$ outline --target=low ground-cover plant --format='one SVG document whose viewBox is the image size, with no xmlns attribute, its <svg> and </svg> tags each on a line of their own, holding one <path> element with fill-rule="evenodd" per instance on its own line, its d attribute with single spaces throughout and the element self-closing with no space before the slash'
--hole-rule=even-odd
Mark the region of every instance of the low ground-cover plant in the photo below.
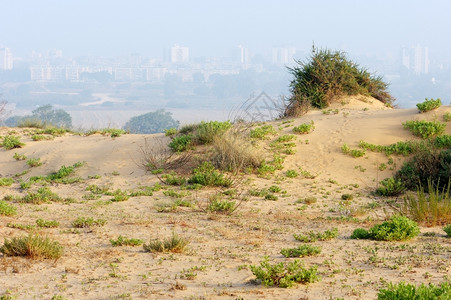
<svg viewBox="0 0 451 300">
<path fill-rule="evenodd" d="M 13 158 L 18 161 L 22 160 L 26 160 L 27 158 L 28 157 L 23 154 L 15 153 L 14 152 Z"/>
<path fill-rule="evenodd" d="M 34 141 L 50 140 L 54 139 L 53 138 L 52 136 L 38 135 L 32 135 L 31 138 Z"/>
<path fill-rule="evenodd" d="M 236 203 L 237 202 L 226 199 L 221 199 L 221 197 L 212 197 L 209 201 L 207 208 L 209 212 L 217 213 L 230 214 L 234 212 L 236 208 Z"/>
<path fill-rule="evenodd" d="M 57 259 L 61 257 L 63 253 L 63 247 L 56 241 L 52 241 L 47 237 L 45 238 L 37 234 L 29 234 L 28 236 L 16 237 L 9 239 L 5 239 L 4 245 L 0 248 L 0 252 L 7 256 L 23 256 L 28 257 L 33 259 L 46 258 L 53 259 Z"/>
<path fill-rule="evenodd" d="M 21 148 L 26 145 L 22 142 L 21 142 L 19 137 L 17 136 L 10 135 L 4 137 L 1 146 L 7 150 L 9 150 L 17 148 Z"/>
<path fill-rule="evenodd" d="M 40 158 L 31 158 L 26 161 L 28 162 L 26 162 L 29 167 L 35 167 L 40 166 L 42 165 L 42 161 L 41 163 Z"/>
<path fill-rule="evenodd" d="M 334 229 L 327 230 L 324 232 L 319 232 L 311 231 L 303 233 L 293 235 L 294 238 L 299 241 L 309 243 L 307 242 L 324 241 L 329 240 L 334 238 L 338 236 L 338 229 L 336 228 L 332 228 Z"/>
<path fill-rule="evenodd" d="M 393 178 L 394 177 L 390 177 L 385 179 L 380 182 L 380 186 L 376 189 L 376 194 L 382 196 L 398 196 L 402 194 L 406 191 L 406 188 L 404 184 L 401 180 Z"/>
<path fill-rule="evenodd" d="M 15 199 L 19 202 L 24 203 L 39 204 L 51 202 L 61 202 L 63 199 L 57 194 L 51 191 L 50 188 L 46 187 L 41 187 L 35 192 L 28 192 L 25 196 L 17 198 Z"/>
<path fill-rule="evenodd" d="M 447 224 L 449 225 L 446 225 L 443 229 L 449 238 L 450 236 L 451 238 L 451 224 Z"/>
<path fill-rule="evenodd" d="M 451 283 L 447 282 L 442 283 L 437 285 L 431 283 L 427 285 L 423 284 L 416 286 L 409 283 L 401 282 L 396 284 L 390 283 L 387 288 L 380 289 L 378 293 L 378 300 L 389 300 L 424 299 L 432 300 L 435 299 L 451 299 Z"/>
<path fill-rule="evenodd" d="M 433 110 L 440 107 L 442 104 L 442 103 L 440 98 L 435 99 L 435 100 L 431 98 L 431 99 L 426 98 L 425 101 L 417 104 L 416 105 L 420 112 L 422 113 Z"/>
<path fill-rule="evenodd" d="M 276 133 L 276 132 L 272 125 L 262 125 L 264 126 L 257 127 L 251 130 L 250 133 L 250 137 L 254 139 L 266 139 L 267 137 L 267 135 L 275 135 Z"/>
<path fill-rule="evenodd" d="M 5 201 L 4 200 L 0 200 L 0 215 L 7 216 L 11 216 L 15 215 L 17 210 L 16 207 L 15 207 L 11 205 Z"/>
<path fill-rule="evenodd" d="M 443 120 L 446 122 L 450 122 L 451 120 L 451 113 L 449 112 L 445 112 L 443 116 Z"/>
<path fill-rule="evenodd" d="M 295 248 L 286 248 L 282 249 L 280 253 L 284 256 L 288 258 L 289 257 L 300 257 L 316 255 L 320 253 L 321 251 L 321 247 L 309 245 L 310 244 L 305 244 Z"/>
<path fill-rule="evenodd" d="M 216 137 L 223 134 L 232 127 L 232 123 L 229 121 L 222 122 L 216 121 L 204 122 L 202 121 L 197 127 L 195 133 L 195 137 L 196 143 L 201 145 L 206 144 L 211 144 Z"/>
<path fill-rule="evenodd" d="M 86 228 L 94 226 L 103 226 L 108 222 L 104 219 L 95 219 L 91 217 L 78 217 L 77 219 L 72 222 L 72 226 L 76 228 Z"/>
<path fill-rule="evenodd" d="M 117 239 L 110 239 L 110 242 L 113 247 L 122 246 L 139 246 L 143 244 L 143 242 L 141 239 L 129 238 L 119 235 Z"/>
<path fill-rule="evenodd" d="M 451 223 L 451 198 L 449 193 L 451 186 L 451 180 L 446 188 L 441 189 L 429 182 L 427 192 L 426 194 L 423 187 L 418 187 L 417 193 L 411 193 L 404 197 L 401 212 L 417 222 L 430 226 L 441 225 Z"/>
<path fill-rule="evenodd" d="M 14 183 L 14 179 L 7 177 L 0 177 L 0 186 L 10 186 Z"/>
<path fill-rule="evenodd" d="M 55 228 L 59 226 L 61 224 L 57 221 L 53 220 L 45 220 L 41 218 L 40 218 L 36 220 L 36 224 L 38 227 L 47 228 Z"/>
<path fill-rule="evenodd" d="M 355 158 L 359 157 L 363 157 L 366 153 L 365 154 L 365 150 L 357 149 L 351 149 L 345 142 L 341 148 L 341 149 L 343 153 L 351 156 Z"/>
<path fill-rule="evenodd" d="M 212 163 L 208 162 L 203 162 L 201 165 L 193 170 L 193 175 L 188 179 L 188 183 L 193 184 L 199 184 L 203 186 L 215 186 L 230 187 L 232 184 L 232 179 L 226 178 L 223 174 L 216 170 Z"/>
<path fill-rule="evenodd" d="M 312 121 L 309 123 L 304 123 L 298 126 L 293 128 L 293 132 L 300 134 L 308 134 L 314 130 L 315 129 L 314 122 Z"/>
<path fill-rule="evenodd" d="M 393 216 L 390 220 L 386 221 L 381 224 L 378 224 L 369 229 L 368 231 L 362 228 L 359 228 L 354 231 L 351 236 L 351 239 L 370 239 L 382 241 L 401 241 L 410 239 L 416 236 L 420 233 L 420 230 L 417 223 L 404 216 Z"/>
<path fill-rule="evenodd" d="M 273 285 L 285 288 L 291 287 L 298 283 L 306 284 L 315 282 L 319 280 L 317 273 L 317 267 L 313 266 L 307 269 L 303 265 L 298 259 L 291 262 L 285 263 L 280 262 L 272 265 L 269 261 L 269 257 L 265 257 L 259 266 L 255 265 L 251 265 L 250 268 L 252 272 L 256 277 L 259 280 L 266 286 L 273 286 Z"/>
<path fill-rule="evenodd" d="M 190 133 L 189 135 L 182 135 L 174 137 L 168 146 L 171 149 L 175 152 L 183 152 L 188 150 L 192 148 L 193 142 L 193 137 Z"/>
<path fill-rule="evenodd" d="M 407 121 L 403 123 L 403 127 L 409 130 L 416 136 L 422 137 L 424 139 L 430 138 L 431 137 L 440 135 L 444 133 L 446 126 L 447 125 L 437 121 L 436 121 L 414 120 L 416 121 Z"/>
<path fill-rule="evenodd" d="M 188 240 L 178 236 L 176 233 L 173 233 L 171 237 L 163 240 L 158 239 L 149 241 L 149 243 L 145 244 L 143 244 L 143 249 L 147 252 L 155 253 L 158 252 L 167 252 L 182 253 L 186 250 L 185 249 L 188 244 Z"/>
</svg>

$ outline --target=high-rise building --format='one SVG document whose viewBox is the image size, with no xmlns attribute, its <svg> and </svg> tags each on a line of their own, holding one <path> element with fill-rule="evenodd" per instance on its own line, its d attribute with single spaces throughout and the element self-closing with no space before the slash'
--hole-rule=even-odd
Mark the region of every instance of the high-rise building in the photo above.
<svg viewBox="0 0 451 300">
<path fill-rule="evenodd" d="M 238 46 L 238 47 L 240 50 L 240 63 L 244 65 L 248 65 L 250 62 L 250 57 L 248 48 L 246 48 L 241 45 Z"/>
<path fill-rule="evenodd" d="M 294 62 L 293 58 L 297 50 L 293 47 L 274 47 L 272 51 L 272 63 L 274 64 L 285 65 L 290 64 Z"/>
<path fill-rule="evenodd" d="M 189 61 L 189 49 L 188 47 L 184 47 L 177 45 L 173 45 L 175 46 L 171 47 L 171 53 L 170 58 L 172 63 L 184 63 Z"/>
<path fill-rule="evenodd" d="M 4 47 L 0 46 L 0 69 L 5 70 L 12 70 L 13 68 L 13 57 L 11 52 L 9 48 Z"/>
<path fill-rule="evenodd" d="M 415 75 L 428 74 L 429 72 L 429 64 L 430 64 L 428 52 L 428 48 L 417 45 L 418 46 L 408 48 L 403 46 L 402 51 L 402 56 L 401 58 L 403 66 L 412 71 Z"/>
</svg>

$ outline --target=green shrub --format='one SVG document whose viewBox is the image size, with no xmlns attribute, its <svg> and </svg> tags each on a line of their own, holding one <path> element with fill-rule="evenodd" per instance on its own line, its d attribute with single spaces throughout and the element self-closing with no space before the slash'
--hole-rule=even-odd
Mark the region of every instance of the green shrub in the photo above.
<svg viewBox="0 0 451 300">
<path fill-rule="evenodd" d="M 8 216 L 12 216 L 16 214 L 17 209 L 16 208 L 5 201 L 4 200 L 0 200 L 0 215 Z"/>
<path fill-rule="evenodd" d="M 26 160 L 28 158 L 23 154 L 14 153 L 13 158 L 18 161 L 22 160 Z"/>
<path fill-rule="evenodd" d="M 194 184 L 199 184 L 203 186 L 216 186 L 229 187 L 232 185 L 232 181 L 229 179 L 224 177 L 224 175 L 217 171 L 213 165 L 209 162 L 203 162 L 200 166 L 194 169 L 193 174 L 189 179 L 187 183 Z"/>
<path fill-rule="evenodd" d="M 347 154 L 355 158 L 359 157 L 363 157 L 366 153 L 364 150 L 356 149 L 351 149 L 345 142 L 341 148 L 342 152 L 345 154 Z"/>
<path fill-rule="evenodd" d="M 160 239 L 148 241 L 150 242 L 146 244 L 143 244 L 143 249 L 147 252 L 155 253 L 158 252 L 169 252 L 180 253 L 184 252 L 187 245 L 188 245 L 188 241 L 185 239 L 178 236 L 177 234 L 173 233 L 171 237 L 163 240 L 158 240 Z"/>
<path fill-rule="evenodd" d="M 128 195 L 126 191 L 123 191 L 119 189 L 116 189 L 112 194 L 113 198 L 110 200 L 113 202 L 119 202 L 126 201 L 128 200 L 130 196 Z"/>
<path fill-rule="evenodd" d="M 139 246 L 143 244 L 143 241 L 140 239 L 128 238 L 121 235 L 120 234 L 116 240 L 112 239 L 110 239 L 110 242 L 113 247 L 122 246 Z"/>
<path fill-rule="evenodd" d="M 353 198 L 354 198 L 352 194 L 342 194 L 341 197 L 342 200 L 347 200 L 345 201 L 353 200 Z"/>
<path fill-rule="evenodd" d="M 211 144 L 216 137 L 223 134 L 233 126 L 229 121 L 222 122 L 216 121 L 211 121 L 209 122 L 201 122 L 197 127 L 195 134 L 195 139 L 198 144 Z"/>
<path fill-rule="evenodd" d="M 321 252 L 321 248 L 317 246 L 312 246 L 308 244 L 304 244 L 296 248 L 286 248 L 282 249 L 280 253 L 284 256 L 288 258 L 289 257 L 300 257 L 316 255 L 320 253 Z"/>
<path fill-rule="evenodd" d="M 186 178 L 185 178 L 174 173 L 168 173 L 170 174 L 165 174 L 160 177 L 162 178 L 164 183 L 169 185 L 180 186 L 186 183 Z"/>
<path fill-rule="evenodd" d="M 236 204 L 235 201 L 231 201 L 226 199 L 222 199 L 219 197 L 212 197 L 209 202 L 207 208 L 208 211 L 217 213 L 221 213 L 230 214 L 234 212 L 236 208 Z"/>
<path fill-rule="evenodd" d="M 11 186 L 14 182 L 15 181 L 11 178 L 5 177 L 0 177 L 0 186 Z"/>
<path fill-rule="evenodd" d="M 29 234 L 28 236 L 16 237 L 9 239 L 5 239 L 4 245 L 0 248 L 0 252 L 7 256 L 23 256 L 28 257 L 34 259 L 42 258 L 57 259 L 61 257 L 63 253 L 63 248 L 57 241 L 53 241 L 48 238 L 44 238 L 39 235 L 35 234 Z"/>
<path fill-rule="evenodd" d="M 449 112 L 445 112 L 443 116 L 443 120 L 446 122 L 450 122 L 451 120 L 451 113 Z"/>
<path fill-rule="evenodd" d="M 444 224 L 451 223 L 451 199 L 449 193 L 451 186 L 451 179 L 447 187 L 447 188 L 440 189 L 429 181 L 427 193 L 425 193 L 423 187 L 419 187 L 416 194 L 409 194 L 403 199 L 403 203 L 401 208 L 401 212 L 416 221 L 429 226 L 441 225 Z"/>
<path fill-rule="evenodd" d="M 270 194 L 266 194 L 264 197 L 265 200 L 277 201 L 278 200 L 278 196 L 268 193 Z"/>
<path fill-rule="evenodd" d="M 425 299 L 429 300 L 440 299 L 451 299 L 451 283 L 447 282 L 444 282 L 438 285 L 435 285 L 431 283 L 429 285 L 421 284 L 419 287 L 409 283 L 401 282 L 397 284 L 390 283 L 387 288 L 379 290 L 378 295 L 378 300 L 397 300 L 416 299 L 421 300 Z"/>
<path fill-rule="evenodd" d="M 446 124 L 441 123 L 437 121 L 432 121 L 417 120 L 413 121 L 407 121 L 403 123 L 403 127 L 409 130 L 416 136 L 422 137 L 424 139 L 443 134 L 446 127 Z"/>
<path fill-rule="evenodd" d="M 19 202 L 37 204 L 39 204 L 51 202 L 58 202 L 62 201 L 62 198 L 58 195 L 50 190 L 50 188 L 46 187 L 41 187 L 35 193 L 31 192 L 27 193 L 28 194 L 23 197 L 18 199 Z"/>
<path fill-rule="evenodd" d="M 41 218 L 36 220 L 36 223 L 38 227 L 49 228 L 54 228 L 59 226 L 60 225 L 59 222 L 58 222 L 54 220 L 45 220 Z"/>
<path fill-rule="evenodd" d="M 175 152 L 183 152 L 191 148 L 192 146 L 192 141 L 193 139 L 192 135 L 179 135 L 181 136 L 177 136 L 168 144 L 169 148 L 173 150 Z"/>
<path fill-rule="evenodd" d="M 417 107 L 421 113 L 427 112 L 440 107 L 442 104 L 441 99 L 439 98 L 435 99 L 435 100 L 431 98 L 431 99 L 426 98 L 424 102 L 416 104 Z"/>
<path fill-rule="evenodd" d="M 268 257 L 265 257 L 259 266 L 251 265 L 250 268 L 253 274 L 266 286 L 278 286 L 284 288 L 292 287 L 294 284 L 299 283 L 306 284 L 315 282 L 319 280 L 317 273 L 317 267 L 315 266 L 308 268 L 310 269 L 305 268 L 299 260 L 295 260 L 284 264 L 285 263 L 270 264 Z"/>
<path fill-rule="evenodd" d="M 308 243 L 309 242 L 324 241 L 332 239 L 338 236 L 338 229 L 336 228 L 332 228 L 334 229 L 327 230 L 324 232 L 317 232 L 311 231 L 304 233 L 298 234 L 294 234 L 293 237 L 297 240 L 299 241 Z"/>
<path fill-rule="evenodd" d="M 177 134 L 177 129 L 175 128 L 168 128 L 170 129 L 166 129 L 165 132 L 165 136 L 169 136 L 169 137 L 173 136 Z"/>
<path fill-rule="evenodd" d="M 410 239 L 418 235 L 420 231 L 417 223 L 411 220 L 404 216 L 393 216 L 391 219 L 380 224 L 375 225 L 366 232 L 366 230 L 361 228 L 355 230 L 351 236 L 351 238 L 362 239 L 366 238 L 375 240 L 384 241 L 401 241 Z"/>
<path fill-rule="evenodd" d="M 275 135 L 276 133 L 272 125 L 263 125 L 263 126 L 255 128 L 250 131 L 250 137 L 256 139 L 265 139 L 267 135 Z"/>
<path fill-rule="evenodd" d="M 450 236 L 451 238 L 451 224 L 447 224 L 449 225 L 446 225 L 443 229 L 449 238 Z"/>
<path fill-rule="evenodd" d="M 2 147 L 8 150 L 16 148 L 21 148 L 26 145 L 25 144 L 21 142 L 19 137 L 10 135 L 11 136 L 6 136 L 3 138 Z"/>
<path fill-rule="evenodd" d="M 376 194 L 382 196 L 397 196 L 405 192 L 406 188 L 404 184 L 401 180 L 391 177 L 385 179 L 380 182 L 381 187 L 380 185 L 376 190 Z"/>
<path fill-rule="evenodd" d="M 92 226 L 104 226 L 107 222 L 106 220 L 102 219 L 95 219 L 91 217 L 78 217 L 77 219 L 72 222 L 72 226 L 76 228 L 88 228 Z"/>
<path fill-rule="evenodd" d="M 42 161 L 41 163 L 40 158 L 31 158 L 26 161 L 28 162 L 26 162 L 29 167 L 35 167 L 40 166 L 42 165 Z"/>
<path fill-rule="evenodd" d="M 285 177 L 291 178 L 295 178 L 300 175 L 299 174 L 296 170 L 287 170 L 285 174 L 287 176 Z"/>
<path fill-rule="evenodd" d="M 445 150 L 434 150 L 422 151 L 416 154 L 409 160 L 405 162 L 395 175 L 394 178 L 403 182 L 408 190 L 414 190 L 421 186 L 428 186 L 428 181 L 432 181 L 433 185 L 437 185 L 441 188 L 446 187 L 451 176 L 451 149 Z"/>
<path fill-rule="evenodd" d="M 312 121 L 309 123 L 304 123 L 298 126 L 293 128 L 293 130 L 295 133 L 302 134 L 307 134 L 311 132 L 315 129 L 314 122 Z"/>
<path fill-rule="evenodd" d="M 376 77 L 372 75 L 366 70 L 358 67 L 358 65 L 347 58 L 344 52 L 336 51 L 332 51 L 325 49 L 318 49 L 314 47 L 309 61 L 305 62 L 297 61 L 298 65 L 289 69 L 290 73 L 294 77 L 290 84 L 291 92 L 284 114 L 286 116 L 295 116 L 307 112 L 309 106 L 320 108 L 328 107 L 331 103 L 338 100 L 341 95 L 355 95 L 359 94 L 371 96 L 390 106 L 394 100 L 387 90 L 388 85 L 382 81 L 382 77 Z"/>
</svg>

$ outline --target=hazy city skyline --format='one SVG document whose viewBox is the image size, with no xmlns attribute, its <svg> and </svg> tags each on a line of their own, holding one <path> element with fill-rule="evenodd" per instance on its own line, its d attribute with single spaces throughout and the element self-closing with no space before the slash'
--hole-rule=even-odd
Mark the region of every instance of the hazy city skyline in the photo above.
<svg viewBox="0 0 451 300">
<path fill-rule="evenodd" d="M 149 1 L 137 0 L 127 1 L 83 0 L 75 2 L 50 0 L 28 1 L 2 1 L 0 44 L 10 48 L 16 57 L 30 56 L 32 50 L 44 52 L 50 49 L 61 49 L 66 56 L 96 55 L 101 56 L 113 56 L 139 53 L 144 56 L 163 57 L 163 49 L 179 44 L 190 48 L 190 56 L 227 56 L 230 50 L 242 44 L 254 52 L 270 51 L 272 47 L 293 46 L 299 49 L 308 49 L 314 41 L 317 46 L 343 50 L 358 54 L 394 52 L 400 47 L 419 44 L 428 46 L 432 53 L 451 53 L 451 40 L 447 36 L 451 23 L 448 14 L 451 9 L 451 3 L 447 1 L 380 1 L 376 2 L 346 1 L 259 1 Z"/>
</svg>

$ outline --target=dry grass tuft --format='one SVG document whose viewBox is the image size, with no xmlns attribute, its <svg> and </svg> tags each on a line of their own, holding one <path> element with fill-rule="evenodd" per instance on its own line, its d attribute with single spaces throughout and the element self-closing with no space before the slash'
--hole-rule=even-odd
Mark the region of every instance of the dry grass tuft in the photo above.
<svg viewBox="0 0 451 300">
<path fill-rule="evenodd" d="M 63 247 L 56 241 L 52 241 L 47 237 L 45 238 L 37 234 L 30 234 L 27 236 L 15 237 L 10 240 L 6 239 L 3 246 L 0 248 L 0 252 L 7 256 L 23 256 L 28 257 L 32 259 L 47 258 L 53 259 L 57 259 L 61 257 L 63 253 Z"/>
</svg>

